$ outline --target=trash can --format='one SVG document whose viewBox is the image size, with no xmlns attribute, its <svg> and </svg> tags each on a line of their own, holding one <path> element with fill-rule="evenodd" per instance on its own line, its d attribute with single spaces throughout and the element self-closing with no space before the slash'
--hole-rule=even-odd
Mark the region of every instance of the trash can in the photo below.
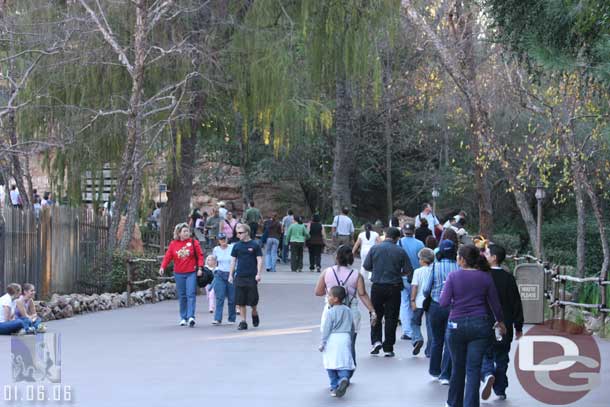
<svg viewBox="0 0 610 407">
<path fill-rule="evenodd" d="M 523 307 L 524 319 L 524 323 L 535 324 L 540 324 L 544 322 L 545 286 L 545 277 L 544 270 L 541 264 L 535 263 L 519 264 L 515 269 L 514 274 L 521 298 Z"/>
</svg>

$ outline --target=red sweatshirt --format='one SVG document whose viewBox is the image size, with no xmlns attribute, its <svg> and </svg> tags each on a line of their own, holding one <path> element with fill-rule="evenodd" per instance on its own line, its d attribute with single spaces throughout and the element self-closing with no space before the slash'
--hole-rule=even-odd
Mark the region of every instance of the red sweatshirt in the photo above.
<svg viewBox="0 0 610 407">
<path fill-rule="evenodd" d="M 170 244 L 161 264 L 161 268 L 165 269 L 173 259 L 174 265 L 174 272 L 179 273 L 186 273 L 195 271 L 196 267 L 196 262 L 199 267 L 203 267 L 204 261 L 204 255 L 202 250 L 198 241 L 194 239 L 188 239 L 183 241 L 179 240 L 173 240 Z M 197 262 L 195 259 L 195 252 L 196 250 Z"/>
</svg>

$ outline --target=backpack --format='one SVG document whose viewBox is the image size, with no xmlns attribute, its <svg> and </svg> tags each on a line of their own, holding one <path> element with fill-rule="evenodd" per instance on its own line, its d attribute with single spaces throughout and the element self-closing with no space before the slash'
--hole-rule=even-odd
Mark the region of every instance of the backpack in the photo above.
<svg viewBox="0 0 610 407">
<path fill-rule="evenodd" d="M 351 269 L 350 272 L 347 277 L 344 281 L 340 281 L 337 275 L 334 266 L 332 269 L 333 273 L 338 285 L 344 288 L 347 294 L 345 299 L 344 300 L 344 304 L 349 307 L 351 308 L 351 305 L 357 294 L 357 289 L 355 294 L 350 298 L 348 292 L 347 287 L 346 289 L 345 285 L 355 270 Z"/>
</svg>

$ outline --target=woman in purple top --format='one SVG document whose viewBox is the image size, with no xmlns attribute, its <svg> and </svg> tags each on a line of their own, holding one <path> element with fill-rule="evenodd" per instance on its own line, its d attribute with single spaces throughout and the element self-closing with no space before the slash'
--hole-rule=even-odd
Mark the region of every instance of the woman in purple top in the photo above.
<svg viewBox="0 0 610 407">
<path fill-rule="evenodd" d="M 440 306 L 451 306 L 447 331 L 447 338 L 452 360 L 452 370 L 447 405 L 451 407 L 479 407 L 479 398 L 480 374 L 483 355 L 493 339 L 493 329 L 494 325 L 489 312 L 490 306 L 496 321 L 496 325 L 504 335 L 506 329 L 503 322 L 502 311 L 492 277 L 489 273 L 490 267 L 485 258 L 474 245 L 463 245 L 458 252 L 457 261 L 460 268 L 456 271 L 448 275 L 440 299 Z"/>
</svg>

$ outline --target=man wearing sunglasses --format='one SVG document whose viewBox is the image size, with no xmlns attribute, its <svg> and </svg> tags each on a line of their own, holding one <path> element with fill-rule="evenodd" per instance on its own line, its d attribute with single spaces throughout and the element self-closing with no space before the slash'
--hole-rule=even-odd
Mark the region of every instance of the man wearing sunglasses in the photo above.
<svg viewBox="0 0 610 407">
<path fill-rule="evenodd" d="M 246 330 L 248 327 L 246 320 L 246 307 L 250 306 L 252 310 L 252 323 L 254 327 L 258 326 L 260 321 L 257 309 L 259 297 L 257 285 L 261 280 L 261 273 L 263 261 L 261 246 L 250 238 L 251 231 L 249 226 L 245 224 L 238 224 L 235 229 L 239 242 L 235 243 L 231 252 L 232 259 L 230 268 L 229 283 L 233 283 L 235 288 L 235 304 L 239 307 L 241 320 L 238 326 L 238 330 Z"/>
</svg>

